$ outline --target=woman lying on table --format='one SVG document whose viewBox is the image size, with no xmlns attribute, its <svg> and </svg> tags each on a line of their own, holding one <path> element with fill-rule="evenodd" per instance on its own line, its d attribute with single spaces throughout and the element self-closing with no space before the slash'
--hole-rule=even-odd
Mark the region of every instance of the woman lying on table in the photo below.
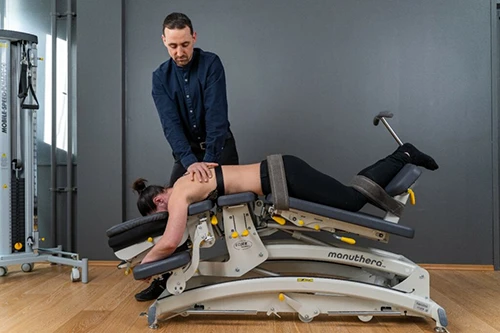
<svg viewBox="0 0 500 333">
<path fill-rule="evenodd" d="M 206 199 L 224 195 L 245 192 L 253 192 L 258 195 L 266 195 L 271 193 L 271 188 L 266 159 L 260 163 L 244 165 L 219 166 L 213 163 L 206 163 L 207 173 L 187 174 L 179 179 L 172 187 L 165 187 L 154 185 L 146 186 L 146 180 L 141 178 L 135 181 L 133 187 L 139 194 L 137 205 L 140 212 L 143 216 L 162 211 L 168 211 L 169 215 L 165 232 L 160 240 L 143 259 L 141 263 L 156 261 L 167 257 L 174 252 L 180 242 L 185 230 L 189 205 Z M 332 177 L 318 171 L 296 156 L 283 155 L 283 160 L 289 196 L 295 198 L 350 211 L 357 211 L 363 207 L 367 201 L 366 197 L 352 187 L 344 185 Z M 362 170 L 358 174 L 367 177 L 384 189 L 392 179 L 406 164 L 410 163 L 431 170 L 435 170 L 439 167 L 433 158 L 421 152 L 409 143 L 405 143 L 389 156 Z"/>
</svg>

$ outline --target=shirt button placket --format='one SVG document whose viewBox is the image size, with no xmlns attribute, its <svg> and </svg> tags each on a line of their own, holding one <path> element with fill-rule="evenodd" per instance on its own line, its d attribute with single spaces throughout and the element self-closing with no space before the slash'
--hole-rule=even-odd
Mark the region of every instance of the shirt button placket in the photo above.
<svg viewBox="0 0 500 333">
<path fill-rule="evenodd" d="M 185 82 L 184 86 L 186 95 L 186 101 L 189 111 L 189 118 L 191 122 L 192 126 L 192 128 L 196 131 L 197 126 L 196 125 L 196 117 L 194 114 L 193 110 L 192 99 L 190 95 L 189 85 L 188 74 L 186 71 L 183 76 L 184 76 L 184 80 Z"/>
</svg>

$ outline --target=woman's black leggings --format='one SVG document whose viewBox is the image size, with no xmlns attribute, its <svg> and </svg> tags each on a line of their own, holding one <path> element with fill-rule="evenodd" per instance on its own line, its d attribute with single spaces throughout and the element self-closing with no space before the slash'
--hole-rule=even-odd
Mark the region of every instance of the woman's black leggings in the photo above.
<svg viewBox="0 0 500 333">
<path fill-rule="evenodd" d="M 287 182 L 289 196 L 296 198 L 350 211 L 358 211 L 365 205 L 367 201 L 366 197 L 352 187 L 344 185 L 332 177 L 322 173 L 312 167 L 304 161 L 297 157 L 284 154 L 283 159 Z M 392 179 L 401 169 L 405 165 L 410 162 L 410 157 L 403 152 L 399 151 L 395 151 L 394 153 L 357 173 L 374 181 L 384 189 Z M 261 162 L 260 170 L 262 190 L 265 195 L 270 194 L 271 190 L 270 182 L 266 160 Z"/>
</svg>

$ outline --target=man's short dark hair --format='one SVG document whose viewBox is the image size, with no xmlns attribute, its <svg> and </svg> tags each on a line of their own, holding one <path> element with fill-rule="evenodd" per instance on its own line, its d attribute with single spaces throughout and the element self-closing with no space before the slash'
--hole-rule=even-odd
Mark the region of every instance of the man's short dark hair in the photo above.
<svg viewBox="0 0 500 333">
<path fill-rule="evenodd" d="M 183 29 L 187 26 L 190 30 L 192 36 L 193 34 L 193 29 L 191 21 L 188 17 L 188 16 L 182 13 L 177 13 L 175 12 L 170 14 L 164 19 L 163 26 L 162 35 L 164 32 L 165 28 L 170 29 Z"/>
</svg>

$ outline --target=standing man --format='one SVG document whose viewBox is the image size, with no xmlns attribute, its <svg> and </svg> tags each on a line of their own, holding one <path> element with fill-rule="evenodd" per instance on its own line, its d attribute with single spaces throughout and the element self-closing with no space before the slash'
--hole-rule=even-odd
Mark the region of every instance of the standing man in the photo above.
<svg viewBox="0 0 500 333">
<path fill-rule="evenodd" d="M 187 172 L 198 181 L 207 181 L 211 174 L 208 167 L 210 163 L 233 165 L 238 164 L 238 155 L 234 138 L 230 130 L 224 69 L 220 59 L 217 55 L 194 47 L 196 36 L 190 20 L 184 13 L 170 13 L 163 22 L 162 40 L 171 58 L 159 66 L 153 73 L 152 86 L 152 95 L 158 112 L 165 136 L 171 147 L 175 160 L 169 182 L 172 186 L 177 179 Z M 146 301 L 156 299 L 165 289 L 167 277 L 154 280 L 149 287 L 134 296 L 139 301 Z"/>
</svg>

